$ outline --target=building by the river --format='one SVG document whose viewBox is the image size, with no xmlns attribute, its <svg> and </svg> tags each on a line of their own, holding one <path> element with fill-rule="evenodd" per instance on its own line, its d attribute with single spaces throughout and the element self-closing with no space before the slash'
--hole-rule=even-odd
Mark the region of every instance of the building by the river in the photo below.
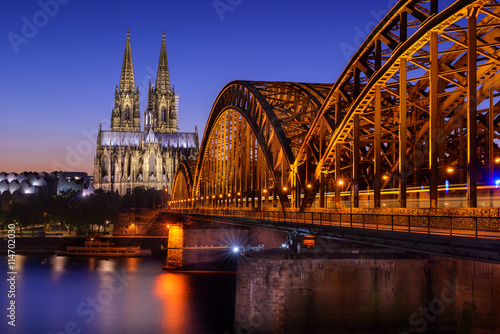
<svg viewBox="0 0 500 334">
<path fill-rule="evenodd" d="M 141 114 L 139 104 L 139 88 L 135 86 L 130 39 L 130 34 L 127 30 L 127 37 L 119 86 L 115 89 L 115 102 L 111 114 L 111 130 L 99 130 L 96 153 L 94 164 L 94 187 L 106 190 L 118 191 L 121 195 L 129 193 L 136 187 L 141 187 L 160 189 L 166 189 L 170 192 L 177 164 L 182 160 L 197 159 L 199 148 L 197 131 L 190 133 L 184 133 L 178 132 L 178 96 L 171 87 L 165 42 L 165 32 L 163 34 L 155 86 L 149 85 L 146 109 L 143 113 L 145 126 L 141 127 Z"/>
</svg>

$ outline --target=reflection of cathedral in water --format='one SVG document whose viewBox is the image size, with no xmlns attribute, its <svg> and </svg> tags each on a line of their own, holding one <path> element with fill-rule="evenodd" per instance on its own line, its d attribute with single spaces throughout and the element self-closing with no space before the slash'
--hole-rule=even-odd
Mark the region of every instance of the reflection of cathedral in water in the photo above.
<svg viewBox="0 0 500 334">
<path fill-rule="evenodd" d="M 144 114 L 144 128 L 141 132 L 141 118 L 139 106 L 139 88 L 135 87 L 130 40 L 130 35 L 127 31 L 127 38 L 120 81 L 115 92 L 115 102 L 111 117 L 111 130 L 99 130 L 94 168 L 94 187 L 106 190 L 118 191 L 122 195 L 130 192 L 135 187 L 142 186 L 149 188 L 161 189 L 166 187 L 170 191 L 176 167 L 179 161 L 187 159 L 196 159 L 198 154 L 198 135 L 196 130 L 192 133 L 183 133 L 177 132 L 178 104 L 178 96 L 171 86 L 167 59 L 164 32 L 161 48 L 155 86 L 149 85 L 147 104 Z"/>
</svg>

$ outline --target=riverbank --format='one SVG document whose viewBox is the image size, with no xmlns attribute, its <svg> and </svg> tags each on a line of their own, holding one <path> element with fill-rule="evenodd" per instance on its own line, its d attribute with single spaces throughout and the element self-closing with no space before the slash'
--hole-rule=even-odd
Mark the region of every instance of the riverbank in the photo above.
<svg viewBox="0 0 500 334">
<path fill-rule="evenodd" d="M 57 251 L 65 251 L 68 246 L 83 246 L 88 237 L 86 236 L 56 236 L 36 237 L 17 236 L 15 239 L 15 252 L 21 254 L 44 253 L 53 253 Z M 167 245 L 167 238 L 153 238 L 135 237 L 131 238 L 121 237 L 101 236 L 98 238 L 104 241 L 109 241 L 116 246 L 121 247 L 139 246 L 143 249 L 151 249 L 153 253 L 163 253 L 162 249 Z M 0 240 L 0 247 L 7 246 L 7 237 L 2 237 Z"/>
</svg>

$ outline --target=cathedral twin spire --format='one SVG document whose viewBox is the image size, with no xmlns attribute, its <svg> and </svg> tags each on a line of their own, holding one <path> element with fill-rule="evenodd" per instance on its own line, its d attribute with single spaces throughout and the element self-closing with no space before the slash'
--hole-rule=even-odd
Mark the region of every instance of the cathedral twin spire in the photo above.
<svg viewBox="0 0 500 334">
<path fill-rule="evenodd" d="M 164 93 L 170 91 L 170 81 L 167 58 L 165 40 L 165 31 L 163 31 L 162 36 L 162 42 L 158 67 L 156 81 L 156 88 L 160 90 L 160 91 Z"/>
<path fill-rule="evenodd" d="M 135 87 L 134 73 L 133 70 L 132 56 L 130 44 L 130 32 L 131 31 L 127 30 L 127 37 L 124 56 L 123 61 L 121 76 L 120 83 L 119 87 L 120 91 L 133 91 Z"/>
<path fill-rule="evenodd" d="M 165 41 L 165 31 L 163 31 L 156 81 L 156 87 L 152 88 L 150 79 L 149 86 L 147 104 L 145 115 L 145 130 L 152 128 L 161 132 L 177 132 L 177 114 L 175 108 L 175 94 L 171 89 Z M 117 131 L 140 131 L 139 93 L 138 88 L 135 90 L 135 83 L 130 42 L 130 31 L 127 29 L 127 36 L 120 80 L 120 84 L 117 88 L 115 95 L 115 107 L 112 114 L 111 123 L 112 130 Z"/>
</svg>

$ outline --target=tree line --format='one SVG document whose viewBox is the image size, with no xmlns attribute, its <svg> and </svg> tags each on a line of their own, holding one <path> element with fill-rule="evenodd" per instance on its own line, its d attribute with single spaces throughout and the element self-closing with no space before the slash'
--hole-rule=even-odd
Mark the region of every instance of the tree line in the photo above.
<svg viewBox="0 0 500 334">
<path fill-rule="evenodd" d="M 100 231 L 106 223 L 112 223 L 117 220 L 120 209 L 141 208 L 156 209 L 162 204 L 162 191 L 138 187 L 133 189 L 132 193 L 122 196 L 115 192 L 98 189 L 91 194 L 84 196 L 80 193 L 72 190 L 63 192 L 57 196 L 46 197 L 35 194 L 27 196 L 23 201 L 10 203 L 8 210 L 0 210 L 0 228 L 5 229 L 9 223 L 16 223 L 21 232 L 29 228 L 34 235 L 36 230 L 62 227 L 70 232 L 76 230 L 76 234 L 92 233 L 96 225 Z"/>
</svg>

